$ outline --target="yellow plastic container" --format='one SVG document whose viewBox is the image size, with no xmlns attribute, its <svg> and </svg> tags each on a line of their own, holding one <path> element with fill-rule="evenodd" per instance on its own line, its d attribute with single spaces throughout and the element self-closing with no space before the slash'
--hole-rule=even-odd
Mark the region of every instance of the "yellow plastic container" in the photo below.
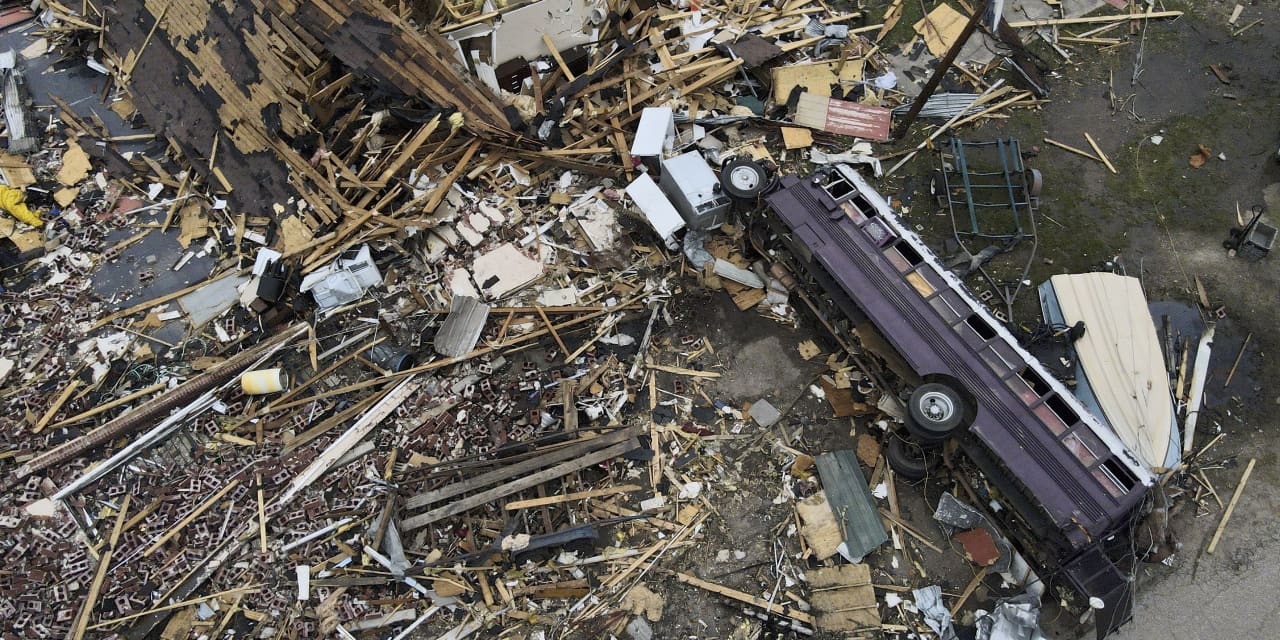
<svg viewBox="0 0 1280 640">
<path fill-rule="evenodd" d="M 289 374 L 280 368 L 244 372 L 241 378 L 241 384 L 243 392 L 248 395 L 259 395 L 280 392 L 286 390 L 289 385 Z"/>
</svg>

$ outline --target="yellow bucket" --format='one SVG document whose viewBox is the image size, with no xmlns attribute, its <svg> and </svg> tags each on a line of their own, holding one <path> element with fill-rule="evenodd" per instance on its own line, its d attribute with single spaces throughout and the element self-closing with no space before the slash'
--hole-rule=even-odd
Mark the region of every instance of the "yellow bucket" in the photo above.
<svg viewBox="0 0 1280 640">
<path fill-rule="evenodd" d="M 241 377 L 241 385 L 244 393 L 250 395 L 257 395 L 280 392 L 288 388 L 289 384 L 289 375 L 281 368 L 268 369 L 245 372 Z"/>
</svg>

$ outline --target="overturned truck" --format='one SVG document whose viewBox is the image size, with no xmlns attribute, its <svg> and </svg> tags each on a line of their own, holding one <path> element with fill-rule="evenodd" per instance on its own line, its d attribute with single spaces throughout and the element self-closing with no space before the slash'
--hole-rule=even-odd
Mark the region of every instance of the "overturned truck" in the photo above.
<svg viewBox="0 0 1280 640">
<path fill-rule="evenodd" d="M 929 449 L 954 440 L 1011 509 L 1007 522 L 1026 553 L 1063 578 L 1096 608 L 1098 636 L 1103 637 L 1132 617 L 1131 579 L 1115 565 L 1107 550 L 1124 543 L 1155 478 L 1150 468 L 1016 341 L 955 275 L 946 270 L 923 242 L 897 218 L 884 198 L 874 191 L 852 167 L 837 165 L 805 178 L 788 175 L 766 199 L 768 227 L 789 251 L 789 262 L 821 290 L 812 305 L 828 326 L 849 325 L 864 343 L 878 343 L 889 367 L 911 387 L 905 426 L 915 446 Z"/>
</svg>

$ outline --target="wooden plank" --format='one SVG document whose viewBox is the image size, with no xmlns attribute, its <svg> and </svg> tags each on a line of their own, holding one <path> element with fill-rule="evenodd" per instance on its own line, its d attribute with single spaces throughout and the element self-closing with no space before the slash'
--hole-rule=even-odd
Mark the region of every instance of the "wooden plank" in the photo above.
<svg viewBox="0 0 1280 640">
<path fill-rule="evenodd" d="M 1009 22 L 1008 26 L 1015 28 L 1023 28 L 1093 23 L 1118 22 L 1135 18 L 1146 19 L 1176 17 L 1183 15 L 1182 11 L 1161 11 L 1140 14 L 1136 16 L 1120 15 L 1038 20 L 1019 21 Z"/>
<path fill-rule="evenodd" d="M 821 568 L 805 572 L 810 588 L 809 600 L 817 615 L 817 626 L 818 630 L 850 632 L 866 629 L 879 629 L 880 620 L 875 593 L 872 585 L 869 566 L 864 563 Z"/>
<path fill-rule="evenodd" d="M 881 515 L 900 527 L 907 533 L 913 537 L 923 545 L 939 553 L 944 553 L 944 550 L 933 543 L 924 535 L 909 525 L 899 517 L 888 511 L 880 509 Z"/>
<path fill-rule="evenodd" d="M 165 543 L 184 529 L 188 525 L 224 497 L 240 483 L 240 479 L 234 479 L 196 508 L 187 516 L 165 533 L 143 552 L 144 557 L 149 556 L 157 550 Z"/>
<path fill-rule="evenodd" d="M 182 608 L 217 598 L 255 592 L 265 586 L 264 584 L 254 584 L 230 589 L 170 604 L 159 606 L 139 612 L 101 622 L 87 628 L 94 630 L 114 625 L 126 621 L 160 612 Z"/>
<path fill-rule="evenodd" d="M 1251 458 L 1244 472 L 1226 509 L 1206 551 L 1210 554 L 1214 553 L 1222 535 L 1241 496 L 1257 460 Z"/>
<path fill-rule="evenodd" d="M 576 441 L 568 445 L 542 454 L 519 463 L 506 465 L 492 471 L 430 491 L 407 498 L 403 504 L 406 509 L 421 508 L 448 498 L 504 481 L 520 475 L 534 472 L 540 469 L 587 453 L 593 450 L 626 441 L 633 435 L 631 431 L 623 429 L 604 435 Z"/>
<path fill-rule="evenodd" d="M 692 377 L 719 378 L 722 374 L 715 372 L 701 371 L 672 366 L 655 364 L 647 364 L 648 369 L 660 371 Z"/>
<path fill-rule="evenodd" d="M 547 327 L 556 343 L 560 348 L 562 353 L 569 353 L 567 347 L 560 337 L 554 326 L 541 306 L 534 305 L 534 308 Z"/>
<path fill-rule="evenodd" d="M 1042 140 L 1047 144 L 1051 145 L 1088 159 L 1098 162 L 1103 161 L 1099 157 L 1080 149 L 1047 137 Z"/>
<path fill-rule="evenodd" d="M 78 379 L 73 379 L 62 391 L 39 420 L 34 427 L 33 432 L 38 433 L 44 429 L 66 402 L 72 393 L 83 383 Z"/>
<path fill-rule="evenodd" d="M 820 455 L 814 460 L 829 502 L 842 531 L 849 555 L 853 557 L 862 557 L 888 540 L 888 536 L 853 450 L 845 449 Z"/>
<path fill-rule="evenodd" d="M 1114 175 L 1119 173 L 1093 138 L 1088 132 L 1084 132 L 1084 137 L 1098 157 Z"/>
<path fill-rule="evenodd" d="M 560 464 L 542 471 L 476 494 L 422 514 L 405 519 L 402 523 L 403 531 L 412 531 L 447 517 L 458 514 L 500 498 L 532 487 L 541 483 L 619 456 L 640 447 L 638 442 L 633 438 L 627 441 L 599 451 Z"/>
<path fill-rule="evenodd" d="M 1223 388 L 1229 385 L 1241 361 L 1246 349 L 1252 338 L 1252 332 L 1249 332 L 1241 346 L 1235 359 L 1223 383 Z"/>
<path fill-rule="evenodd" d="M 540 498 L 508 502 L 505 509 L 511 511 L 562 503 L 591 498 L 615 495 L 621 493 L 640 491 L 641 486 L 628 484 L 611 487 L 551 496 Z"/>
<path fill-rule="evenodd" d="M 560 383 L 561 389 L 562 418 L 563 430 L 567 433 L 575 433 L 579 427 L 578 412 L 576 405 L 577 381 L 569 379 L 562 379 Z"/>
<path fill-rule="evenodd" d="M 966 587 L 958 599 L 952 605 L 949 610 L 950 614 L 954 617 L 977 587 L 983 580 L 986 576 L 990 568 L 989 566 L 983 566 Z"/>
<path fill-rule="evenodd" d="M 123 499 L 107 544 L 100 558 L 87 595 L 78 614 L 72 636 L 73 640 L 80 640 L 84 636 L 88 621 L 91 616 L 107 573 L 115 547 L 122 531 L 130 503 L 131 495 L 126 493 Z"/>
<path fill-rule="evenodd" d="M 570 82 L 576 80 L 576 76 L 571 72 L 554 43 L 546 33 L 540 34 L 543 41 L 562 72 Z"/>
<path fill-rule="evenodd" d="M 127 395 L 118 399 L 96 407 L 92 409 L 52 425 L 55 428 L 75 423 L 94 416 L 109 410 L 160 390 L 166 387 L 166 383 L 158 383 Z"/>
<path fill-rule="evenodd" d="M 803 623 L 812 626 L 816 623 L 816 618 L 811 615 L 790 607 L 773 603 L 756 596 L 700 579 L 687 573 L 678 572 L 674 575 L 680 581 L 747 604 L 764 609 L 772 613 L 786 616 Z"/>
</svg>

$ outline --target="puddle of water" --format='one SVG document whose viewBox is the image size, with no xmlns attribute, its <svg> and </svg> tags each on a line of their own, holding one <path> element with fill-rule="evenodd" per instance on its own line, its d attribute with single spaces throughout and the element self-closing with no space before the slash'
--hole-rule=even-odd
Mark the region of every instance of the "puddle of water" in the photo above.
<svg viewBox="0 0 1280 640">
<path fill-rule="evenodd" d="M 1217 322 L 1205 389 L 1204 407 L 1217 408 L 1234 403 L 1233 396 L 1245 401 L 1256 394 L 1258 362 L 1256 355 L 1257 344 L 1251 342 L 1227 385 L 1227 378 L 1246 337 L 1234 331 L 1229 318 Z M 1149 303 L 1149 308 L 1161 340 L 1166 340 L 1164 322 L 1164 317 L 1169 317 L 1169 328 L 1174 340 L 1174 359 L 1180 361 L 1182 353 L 1177 340 L 1184 339 L 1190 343 L 1187 370 L 1188 385 L 1194 363 L 1196 350 L 1202 333 L 1207 326 L 1196 306 L 1173 300 L 1160 300 Z"/>
</svg>

